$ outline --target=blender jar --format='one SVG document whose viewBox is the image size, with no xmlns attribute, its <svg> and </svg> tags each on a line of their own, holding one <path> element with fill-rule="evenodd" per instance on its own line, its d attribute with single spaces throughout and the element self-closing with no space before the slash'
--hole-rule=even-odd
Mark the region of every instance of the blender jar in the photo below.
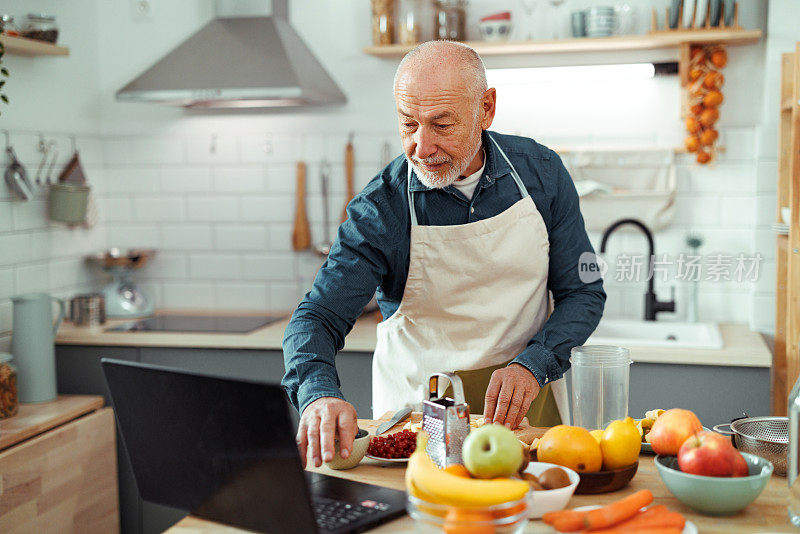
<svg viewBox="0 0 800 534">
<path fill-rule="evenodd" d="M 590 430 L 603 429 L 612 421 L 627 418 L 629 388 L 630 360 L 628 349 L 622 347 L 597 345 L 576 347 L 571 350 L 572 402 L 573 424 Z"/>
</svg>

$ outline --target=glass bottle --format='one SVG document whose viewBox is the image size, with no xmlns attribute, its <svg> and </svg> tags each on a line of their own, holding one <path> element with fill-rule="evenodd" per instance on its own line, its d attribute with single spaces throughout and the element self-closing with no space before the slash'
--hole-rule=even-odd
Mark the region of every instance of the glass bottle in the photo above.
<svg viewBox="0 0 800 534">
<path fill-rule="evenodd" d="M 793 387 L 788 399 L 788 409 L 789 425 L 788 440 L 789 444 L 788 457 L 788 471 L 787 476 L 789 488 L 788 505 L 788 513 L 790 521 L 796 526 L 800 527 L 800 477 L 797 476 L 800 474 L 800 448 L 798 448 L 800 436 L 800 378 L 798 378 Z"/>
<path fill-rule="evenodd" d="M 466 40 L 466 0 L 438 0 L 436 3 L 436 10 L 435 19 L 436 23 L 435 36 L 436 39 L 462 41 Z"/>
<path fill-rule="evenodd" d="M 394 27 L 395 23 L 394 10 L 394 0 L 372 0 L 372 23 L 373 45 L 388 45 L 394 43 Z"/>
</svg>

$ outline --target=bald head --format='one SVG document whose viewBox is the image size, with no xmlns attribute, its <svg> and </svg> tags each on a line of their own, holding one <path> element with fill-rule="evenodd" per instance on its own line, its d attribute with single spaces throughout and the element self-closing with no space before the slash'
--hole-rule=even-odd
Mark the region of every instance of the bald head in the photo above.
<svg viewBox="0 0 800 534">
<path fill-rule="evenodd" d="M 470 47 L 461 43 L 450 41 L 428 41 L 418 46 L 406 54 L 398 66 L 394 79 L 393 89 L 396 94 L 399 85 L 445 86 L 453 90 L 461 91 L 477 102 L 488 88 L 484 65 L 479 55 Z"/>
</svg>

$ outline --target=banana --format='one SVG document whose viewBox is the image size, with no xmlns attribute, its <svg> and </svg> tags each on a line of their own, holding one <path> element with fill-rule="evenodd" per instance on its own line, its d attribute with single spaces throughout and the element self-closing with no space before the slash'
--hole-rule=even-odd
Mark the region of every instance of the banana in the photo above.
<svg viewBox="0 0 800 534">
<path fill-rule="evenodd" d="M 521 499 L 530 490 L 530 486 L 521 480 L 503 479 L 484 480 L 480 479 L 469 479 L 451 474 L 441 469 L 430 459 L 425 450 L 428 439 L 427 433 L 419 432 L 417 436 L 417 447 L 409 460 L 406 476 L 406 485 L 411 494 L 427 500 L 423 495 L 429 496 L 437 502 L 455 506 L 473 507 L 482 506 L 490 506 Z"/>
</svg>

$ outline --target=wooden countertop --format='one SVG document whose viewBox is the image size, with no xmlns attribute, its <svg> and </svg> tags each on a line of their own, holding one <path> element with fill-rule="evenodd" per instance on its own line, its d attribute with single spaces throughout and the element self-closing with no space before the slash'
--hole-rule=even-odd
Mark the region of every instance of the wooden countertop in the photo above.
<svg viewBox="0 0 800 534">
<path fill-rule="evenodd" d="M 60 327 L 55 343 L 63 345 L 206 348 L 219 349 L 281 350 L 283 334 L 290 317 L 287 311 L 287 317 L 258 330 L 245 334 L 162 332 L 106 332 L 105 328 L 130 321 L 129 319 L 108 321 L 102 328 L 77 327 L 67 321 Z M 746 324 L 719 324 L 725 348 L 716 350 L 702 349 L 679 349 L 652 347 L 630 347 L 632 359 L 636 362 L 693 365 L 711 365 L 770 368 L 772 364 L 772 353 L 760 333 L 751 331 Z M 371 313 L 359 318 L 346 339 L 343 351 L 373 353 L 376 345 L 376 315 Z M 163 310 L 164 313 L 180 313 L 174 310 Z M 195 310 L 189 313 L 204 314 Z M 218 314 L 234 312 L 214 312 Z"/>
<path fill-rule="evenodd" d="M 59 395 L 56 400 L 44 403 L 20 404 L 18 412 L 15 416 L 0 420 L 0 450 L 4 449 L 56 427 L 102 407 L 104 403 L 102 396 L 66 395 Z"/>
<path fill-rule="evenodd" d="M 762 494 L 746 508 L 733 516 L 723 517 L 704 516 L 693 511 L 671 495 L 657 473 L 653 455 L 641 455 L 638 471 L 629 486 L 613 493 L 598 495 L 575 495 L 568 504 L 569 508 L 590 505 L 603 505 L 641 489 L 650 489 L 655 497 L 655 504 L 664 504 L 671 510 L 681 513 L 698 528 L 699 532 L 740 533 L 771 532 L 797 532 L 787 519 L 788 486 L 786 477 L 773 476 Z M 335 471 L 325 467 L 308 469 L 329 475 L 404 490 L 405 464 L 385 464 L 365 458 L 358 467 L 345 471 Z M 189 516 L 168 530 L 165 534 L 244 534 L 248 531 Z M 414 531 L 414 521 L 408 516 L 404 516 L 370 531 L 378 533 L 393 533 Z M 556 531 L 538 520 L 530 520 L 524 532 L 529 533 L 551 533 Z M 359 420 L 359 427 L 372 431 L 378 423 L 372 420 Z M 394 428 L 400 428 L 402 423 Z"/>
</svg>

